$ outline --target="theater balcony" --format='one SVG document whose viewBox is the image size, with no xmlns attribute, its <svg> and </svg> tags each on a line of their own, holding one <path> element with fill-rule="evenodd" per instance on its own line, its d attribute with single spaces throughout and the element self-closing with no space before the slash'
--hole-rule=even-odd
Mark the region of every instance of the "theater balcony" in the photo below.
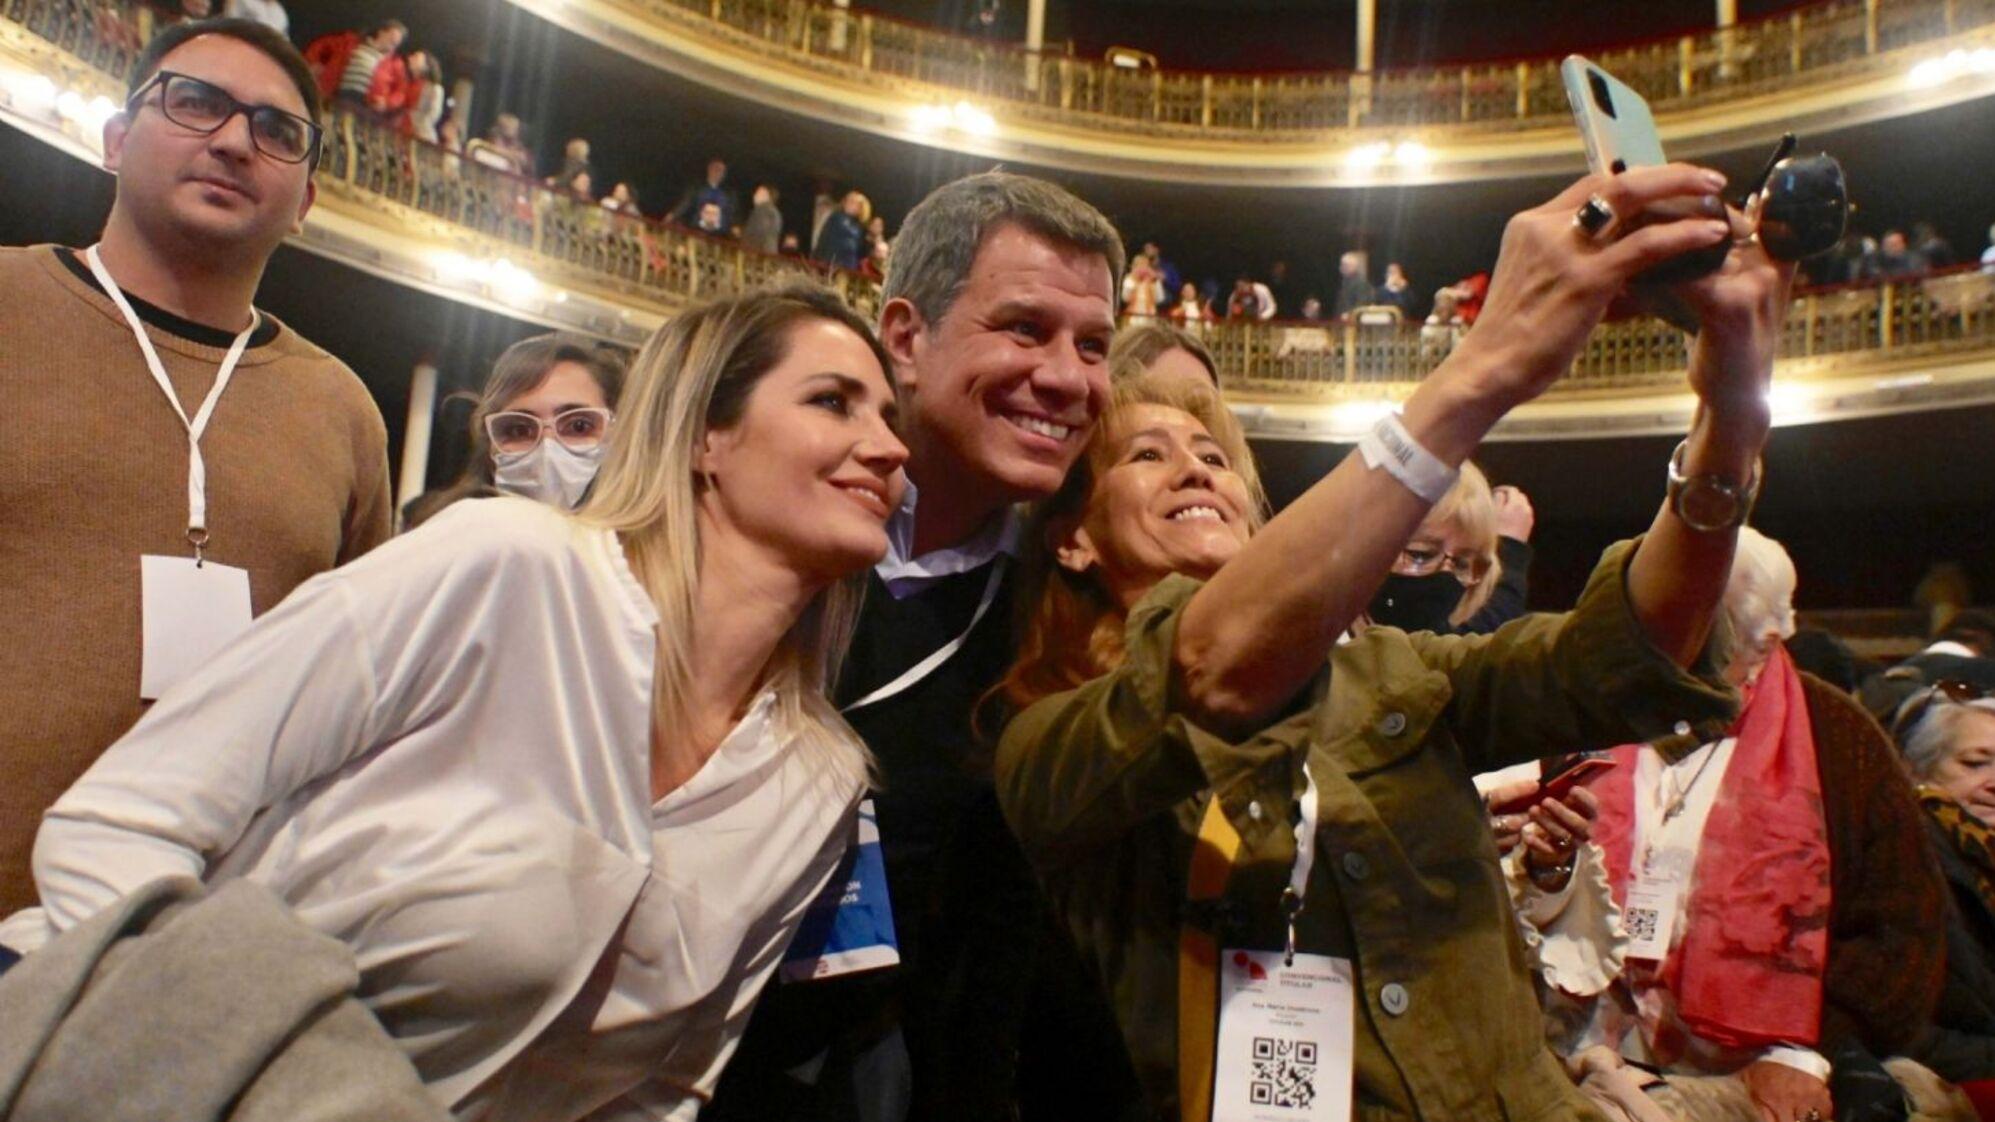
<svg viewBox="0 0 1995 1122">
<path fill-rule="evenodd" d="M 836 124 L 917 143 L 1050 168 L 1187 183 L 1293 187 L 1446 182 L 1576 172 L 1582 167 L 1555 58 L 1370 72 L 1237 74 L 1129 66 L 953 34 L 818 0 L 512 0 L 517 6 L 631 57 L 736 96 Z M 1783 128 L 1817 132 L 1926 110 L 1995 92 L 1995 4 L 1985 0 L 1827 0 L 1756 21 L 1600 52 L 1594 58 L 1650 98 L 1668 151 L 1687 158 L 1725 151 Z"/>
<path fill-rule="evenodd" d="M 862 312 L 877 306 L 878 288 L 858 274 L 824 270 L 654 221 L 609 212 L 440 149 L 341 116 L 334 121 L 318 177 L 319 202 L 294 241 L 303 249 L 398 284 L 519 319 L 635 345 L 674 311 L 696 301 L 794 276 L 814 276 L 834 285 Z M 1995 403 L 1995 275 L 1967 270 L 1906 281 L 1799 293 L 1785 330 L 1773 403 L 1777 423 L 1788 424 Z M 1445 357 L 1455 336 L 1381 313 L 1347 325 L 1223 321 L 1204 328 L 1250 436 L 1336 444 L 1350 441 Z M 61 0 L 11 0 L 0 20 L 0 121 L 94 164 L 102 119 L 115 109 L 131 44 Z M 1654 319 L 1631 319 L 1598 328 L 1570 374 L 1541 400 L 1514 412 L 1492 436 L 1498 440 L 1537 441 L 1682 431 L 1692 402 L 1683 388 L 1686 336 Z"/>
</svg>

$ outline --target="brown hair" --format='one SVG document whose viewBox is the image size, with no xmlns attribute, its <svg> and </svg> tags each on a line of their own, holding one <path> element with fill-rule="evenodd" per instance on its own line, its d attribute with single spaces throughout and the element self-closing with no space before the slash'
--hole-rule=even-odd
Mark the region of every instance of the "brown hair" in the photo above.
<svg viewBox="0 0 1995 1122">
<path fill-rule="evenodd" d="M 551 333 L 520 340 L 497 358 L 469 418 L 469 457 L 458 479 L 443 489 L 423 495 L 411 503 L 404 523 L 410 530 L 461 499 L 497 495 L 485 419 L 541 384 L 556 366 L 569 361 L 585 367 L 613 410 L 617 405 L 624 381 L 624 358 L 618 350 L 577 334 Z"/>
<path fill-rule="evenodd" d="M 256 49 L 278 64 L 296 88 L 305 107 L 305 116 L 316 123 L 322 117 L 322 105 L 318 87 L 310 68 L 296 47 L 281 33 L 257 21 L 239 18 L 214 18 L 174 24 L 154 36 L 137 58 L 128 79 L 127 99 L 135 95 L 158 70 L 164 57 L 187 42 L 205 35 L 217 35 L 235 39 Z"/>
<path fill-rule="evenodd" d="M 1183 379 L 1156 378 L 1138 370 L 1113 378 L 1111 396 L 1087 449 L 1059 491 L 1036 510 L 1027 528 L 1025 554 L 1017 593 L 1019 642 L 1016 660 L 986 700 L 1000 700 L 1015 713 L 1043 697 L 1077 687 L 1114 668 L 1123 659 L 1123 610 L 1091 573 L 1075 573 L 1056 563 L 1051 542 L 1052 535 L 1085 513 L 1097 474 L 1116 457 L 1123 434 L 1122 417 L 1135 405 L 1159 405 L 1181 410 L 1201 422 L 1244 476 L 1251 479 L 1252 454 L 1241 427 L 1214 390 Z M 1250 490 L 1249 528 L 1257 531 L 1268 513 L 1257 487 Z"/>
</svg>

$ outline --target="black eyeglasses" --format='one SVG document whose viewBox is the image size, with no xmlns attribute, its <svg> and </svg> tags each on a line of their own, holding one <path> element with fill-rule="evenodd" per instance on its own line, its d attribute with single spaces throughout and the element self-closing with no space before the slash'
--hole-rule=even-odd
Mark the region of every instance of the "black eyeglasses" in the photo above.
<svg viewBox="0 0 1995 1122">
<path fill-rule="evenodd" d="M 157 105 L 168 122 L 204 135 L 216 132 L 240 113 L 249 121 L 251 142 L 259 152 L 280 162 L 294 164 L 317 160 L 323 131 L 320 125 L 306 118 L 270 105 L 245 105 L 216 85 L 187 75 L 161 70 L 127 100 L 126 109 L 129 114 L 155 89 L 162 91 Z"/>
<path fill-rule="evenodd" d="M 1964 681 L 1953 679 L 1943 679 L 1911 695 L 1899 708 L 1891 724 L 1890 734 L 1901 746 L 1908 735 L 1920 723 L 1937 703 L 1970 704 L 1988 697 L 1989 692 Z"/>
</svg>

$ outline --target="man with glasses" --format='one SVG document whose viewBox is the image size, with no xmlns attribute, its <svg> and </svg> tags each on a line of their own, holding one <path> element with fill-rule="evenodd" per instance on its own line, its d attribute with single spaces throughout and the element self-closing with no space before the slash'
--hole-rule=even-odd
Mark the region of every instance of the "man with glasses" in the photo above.
<svg viewBox="0 0 1995 1122">
<path fill-rule="evenodd" d="M 367 390 L 348 368 L 251 303 L 271 255 L 310 210 L 320 137 L 318 92 L 302 59 L 283 36 L 251 20 L 212 20 L 179 24 L 156 37 L 135 64 L 127 106 L 104 124 L 104 165 L 117 176 L 115 200 L 99 241 L 84 251 L 49 245 L 0 249 L 0 378 L 10 389 L 6 471 L 0 478 L 0 630 L 10 637 L 0 682 L 0 912 L 35 903 L 28 857 L 40 813 L 143 713 L 146 704 L 305 579 L 361 554 L 391 532 L 384 424 Z"/>
</svg>

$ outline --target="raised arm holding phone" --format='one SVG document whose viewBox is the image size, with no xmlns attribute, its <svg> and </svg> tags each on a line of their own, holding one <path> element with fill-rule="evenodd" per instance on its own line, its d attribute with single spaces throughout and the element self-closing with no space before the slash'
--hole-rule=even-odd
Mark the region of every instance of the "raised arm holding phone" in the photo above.
<svg viewBox="0 0 1995 1122">
<path fill-rule="evenodd" d="M 1230 414 L 1200 386 L 1135 379 L 1120 385 L 1095 441 L 1042 523 L 1052 560 L 1004 697 L 1017 708 L 997 754 L 1000 798 L 1068 929 L 1101 973 L 1157 1118 L 1225 1120 L 1252 1106 L 1241 1052 L 1256 1041 L 1301 1034 L 1262 998 L 1278 990 L 1316 1041 L 1315 1081 L 1368 1117 L 1595 1117 L 1546 1050 L 1532 984 L 1508 948 L 1509 912 L 1486 819 L 1466 777 L 1528 757 L 1672 735 L 1679 721 L 1716 736 L 1736 706 L 1707 651 L 1736 536 L 1760 483 L 1758 459 L 1770 422 L 1765 390 L 1793 269 L 1767 257 L 1742 214 L 1722 209 L 1723 176 L 1705 168 L 1671 164 L 1589 176 L 1509 223 L 1483 315 L 1446 361 L 1339 466 L 1256 532 L 1238 465 L 1250 454 Z M 1496 421 L 1556 383 L 1618 292 L 1654 266 L 1719 246 L 1723 266 L 1668 293 L 1700 323 L 1688 380 L 1699 401 L 1692 429 L 1667 469 L 1669 494 L 1645 538 L 1610 549 L 1572 614 L 1528 616 L 1485 636 L 1441 636 L 1376 626 L 1343 641 L 1410 535 Z M 1642 222 L 1662 205 L 1726 214 Z"/>
</svg>

